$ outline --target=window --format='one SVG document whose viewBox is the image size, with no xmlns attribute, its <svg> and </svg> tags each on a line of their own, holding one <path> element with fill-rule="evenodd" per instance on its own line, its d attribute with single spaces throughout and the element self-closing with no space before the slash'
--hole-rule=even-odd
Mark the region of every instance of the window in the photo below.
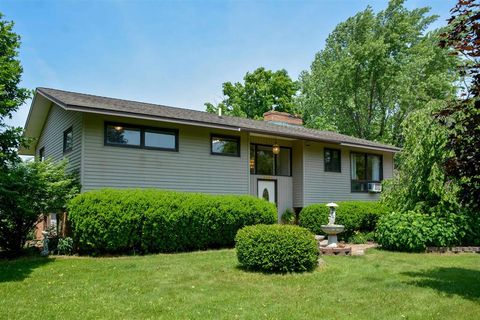
<svg viewBox="0 0 480 320">
<path fill-rule="evenodd" d="M 39 151 L 39 155 L 38 160 L 41 162 L 45 160 L 45 149 L 43 146 Z"/>
<path fill-rule="evenodd" d="M 145 132 L 145 147 L 150 148 L 165 149 L 169 149 L 176 150 L 176 141 L 177 141 L 175 132 L 158 130 L 146 129 Z"/>
<path fill-rule="evenodd" d="M 213 135 L 211 137 L 211 154 L 216 155 L 220 155 L 240 157 L 240 137 L 229 136 Z"/>
<path fill-rule="evenodd" d="M 291 174 L 291 149 L 287 148 L 281 148 L 279 153 L 276 157 L 276 174 L 280 176 L 290 176 Z"/>
<path fill-rule="evenodd" d="M 64 131 L 63 136 L 63 153 L 71 151 L 73 148 L 73 128 L 71 127 Z"/>
<path fill-rule="evenodd" d="M 171 151 L 178 151 L 178 130 L 173 129 L 151 128 L 140 126 L 116 123 L 105 123 L 105 145 L 127 147 L 164 150 Z"/>
<path fill-rule="evenodd" d="M 141 147 L 141 128 L 128 127 L 120 125 L 111 125 L 107 125 L 106 140 L 107 144 L 117 145 L 136 146 Z"/>
<path fill-rule="evenodd" d="M 271 146 L 265 146 L 257 145 L 256 154 L 256 174 L 269 175 L 275 175 L 275 161 L 273 152 Z"/>
<path fill-rule="evenodd" d="M 291 148 L 284 147 L 280 147 L 280 153 L 277 155 L 273 154 L 272 150 L 273 146 L 267 145 L 263 145 L 251 144 L 250 149 L 250 174 L 266 175 L 291 176 Z"/>
<path fill-rule="evenodd" d="M 324 150 L 324 163 L 325 167 L 324 168 L 325 172 L 341 172 L 341 151 L 336 149 L 332 149 L 326 148 Z"/>
<path fill-rule="evenodd" d="M 382 156 L 378 155 L 361 153 L 351 153 L 351 188 L 352 192 L 368 192 L 368 182 L 380 182 L 383 178 L 383 171 Z"/>
</svg>

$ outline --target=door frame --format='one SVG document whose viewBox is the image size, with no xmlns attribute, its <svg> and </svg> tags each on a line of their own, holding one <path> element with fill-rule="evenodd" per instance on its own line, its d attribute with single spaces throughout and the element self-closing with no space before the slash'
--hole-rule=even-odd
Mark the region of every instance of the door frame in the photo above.
<svg viewBox="0 0 480 320">
<path fill-rule="evenodd" d="M 258 197 L 258 193 L 259 189 L 258 186 L 260 181 L 274 182 L 275 194 L 275 205 L 278 209 L 278 184 L 277 179 L 267 179 L 257 178 L 257 199 Z"/>
</svg>

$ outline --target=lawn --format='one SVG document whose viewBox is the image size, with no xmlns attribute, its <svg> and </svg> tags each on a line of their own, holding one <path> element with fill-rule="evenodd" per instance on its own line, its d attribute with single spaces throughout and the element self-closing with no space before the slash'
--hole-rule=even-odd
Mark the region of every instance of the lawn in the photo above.
<svg viewBox="0 0 480 320">
<path fill-rule="evenodd" d="M 91 319 L 95 318 L 118 319 L 212 319 L 418 319 L 480 319 L 480 254 L 445 255 L 392 253 L 373 249 L 361 257 L 324 257 L 326 264 L 312 273 L 276 275 L 246 272 L 238 268 L 234 249 L 202 252 L 111 258 L 68 257 L 50 258 L 25 258 L 13 261 L 0 261 L 0 319 Z"/>
</svg>

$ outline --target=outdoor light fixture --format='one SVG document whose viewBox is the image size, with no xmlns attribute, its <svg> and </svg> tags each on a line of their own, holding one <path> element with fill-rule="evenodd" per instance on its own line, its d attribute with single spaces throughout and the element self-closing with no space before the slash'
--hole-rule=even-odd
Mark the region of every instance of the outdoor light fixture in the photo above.
<svg viewBox="0 0 480 320">
<path fill-rule="evenodd" d="M 115 126 L 114 128 L 116 131 L 120 131 L 123 130 L 123 127 L 119 126 Z"/>
<path fill-rule="evenodd" d="M 272 150 L 273 154 L 278 155 L 280 152 L 280 147 L 279 145 L 275 143 L 273 146 Z"/>
</svg>

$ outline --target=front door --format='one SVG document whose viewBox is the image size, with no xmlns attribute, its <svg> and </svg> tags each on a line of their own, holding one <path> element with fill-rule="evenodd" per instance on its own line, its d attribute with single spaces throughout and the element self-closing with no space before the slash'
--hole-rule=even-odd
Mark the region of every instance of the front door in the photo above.
<svg viewBox="0 0 480 320">
<path fill-rule="evenodd" d="M 276 204 L 276 180 L 259 180 L 261 179 L 257 180 L 257 195 L 258 197 L 270 202 Z"/>
</svg>

